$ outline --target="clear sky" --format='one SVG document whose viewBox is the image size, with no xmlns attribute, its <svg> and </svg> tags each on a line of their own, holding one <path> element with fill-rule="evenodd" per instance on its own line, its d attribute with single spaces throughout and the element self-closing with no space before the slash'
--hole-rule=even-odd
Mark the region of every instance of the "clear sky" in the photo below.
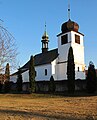
<svg viewBox="0 0 97 120">
<path fill-rule="evenodd" d="M 68 20 L 68 15 L 67 11 L 68 5 L 68 0 L 0 0 L 0 18 L 4 21 L 3 26 L 15 37 L 16 41 L 15 41 L 17 45 L 19 54 L 18 57 L 20 67 L 21 66 L 25 64 L 30 58 L 31 55 L 34 55 L 41 52 L 41 38 L 44 32 L 44 26 L 46 20 L 47 26 L 47 30 L 49 37 L 50 42 L 49 43 L 49 49 L 57 48 L 57 37 L 56 35 L 61 32 L 61 27 L 62 23 Z M 89 61 L 93 61 L 96 67 L 97 65 L 97 0 L 70 0 L 71 12 L 71 20 L 72 20 L 78 23 L 80 27 L 79 32 L 83 33 L 86 36 L 84 36 L 85 56 L 85 62 L 87 67 L 89 63 Z"/>
</svg>

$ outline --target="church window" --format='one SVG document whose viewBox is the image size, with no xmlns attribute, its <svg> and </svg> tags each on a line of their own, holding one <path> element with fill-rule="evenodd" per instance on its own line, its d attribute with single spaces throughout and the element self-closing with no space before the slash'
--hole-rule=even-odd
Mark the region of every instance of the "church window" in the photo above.
<svg viewBox="0 0 97 120">
<path fill-rule="evenodd" d="M 61 45 L 68 43 L 68 35 L 66 34 L 67 35 L 61 36 Z"/>
<path fill-rule="evenodd" d="M 35 71 L 35 78 L 37 75 L 37 71 Z"/>
<path fill-rule="evenodd" d="M 45 69 L 45 77 L 47 74 L 47 69 Z"/>
<path fill-rule="evenodd" d="M 80 36 L 79 35 L 75 35 L 75 43 L 81 44 L 80 43 Z"/>
<path fill-rule="evenodd" d="M 78 68 L 78 73 L 79 71 L 79 66 Z"/>
</svg>

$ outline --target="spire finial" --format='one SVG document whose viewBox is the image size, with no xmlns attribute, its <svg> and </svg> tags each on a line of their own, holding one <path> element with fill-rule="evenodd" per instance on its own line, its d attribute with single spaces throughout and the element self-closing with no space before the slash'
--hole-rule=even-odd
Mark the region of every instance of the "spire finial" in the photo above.
<svg viewBox="0 0 97 120">
<path fill-rule="evenodd" d="M 45 22 L 45 33 L 46 31 L 46 20 Z"/>
<path fill-rule="evenodd" d="M 68 0 L 68 19 L 70 19 L 70 0 Z"/>
<path fill-rule="evenodd" d="M 45 21 L 45 28 L 44 33 L 42 37 L 46 39 L 48 39 L 49 38 L 47 33 L 46 26 L 47 28 L 46 23 Z"/>
</svg>

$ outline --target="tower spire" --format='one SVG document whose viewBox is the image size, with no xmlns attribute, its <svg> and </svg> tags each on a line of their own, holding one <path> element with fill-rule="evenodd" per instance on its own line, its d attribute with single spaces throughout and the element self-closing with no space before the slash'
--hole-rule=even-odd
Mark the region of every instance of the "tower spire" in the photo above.
<svg viewBox="0 0 97 120">
<path fill-rule="evenodd" d="M 44 53 L 48 51 L 48 47 L 49 37 L 46 30 L 46 21 L 45 24 L 45 30 L 43 35 L 42 38 L 41 43 L 42 41 L 42 53 Z"/>
<path fill-rule="evenodd" d="M 70 21 L 70 0 L 68 0 L 68 18 Z"/>
</svg>

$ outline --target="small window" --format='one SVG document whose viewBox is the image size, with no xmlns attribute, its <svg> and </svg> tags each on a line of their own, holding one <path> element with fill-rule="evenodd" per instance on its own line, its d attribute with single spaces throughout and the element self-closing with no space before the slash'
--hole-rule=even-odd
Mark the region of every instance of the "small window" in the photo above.
<svg viewBox="0 0 97 120">
<path fill-rule="evenodd" d="M 79 35 L 75 35 L 75 43 L 81 44 L 80 43 L 80 36 Z"/>
<path fill-rule="evenodd" d="M 35 78 L 37 76 L 37 72 L 35 70 Z"/>
<path fill-rule="evenodd" d="M 47 74 L 47 69 L 45 69 L 45 77 Z"/>
<path fill-rule="evenodd" d="M 67 35 L 61 36 L 61 45 L 68 43 L 68 35 L 66 34 Z"/>
<path fill-rule="evenodd" d="M 79 71 L 79 66 L 78 68 L 78 73 Z"/>
</svg>

